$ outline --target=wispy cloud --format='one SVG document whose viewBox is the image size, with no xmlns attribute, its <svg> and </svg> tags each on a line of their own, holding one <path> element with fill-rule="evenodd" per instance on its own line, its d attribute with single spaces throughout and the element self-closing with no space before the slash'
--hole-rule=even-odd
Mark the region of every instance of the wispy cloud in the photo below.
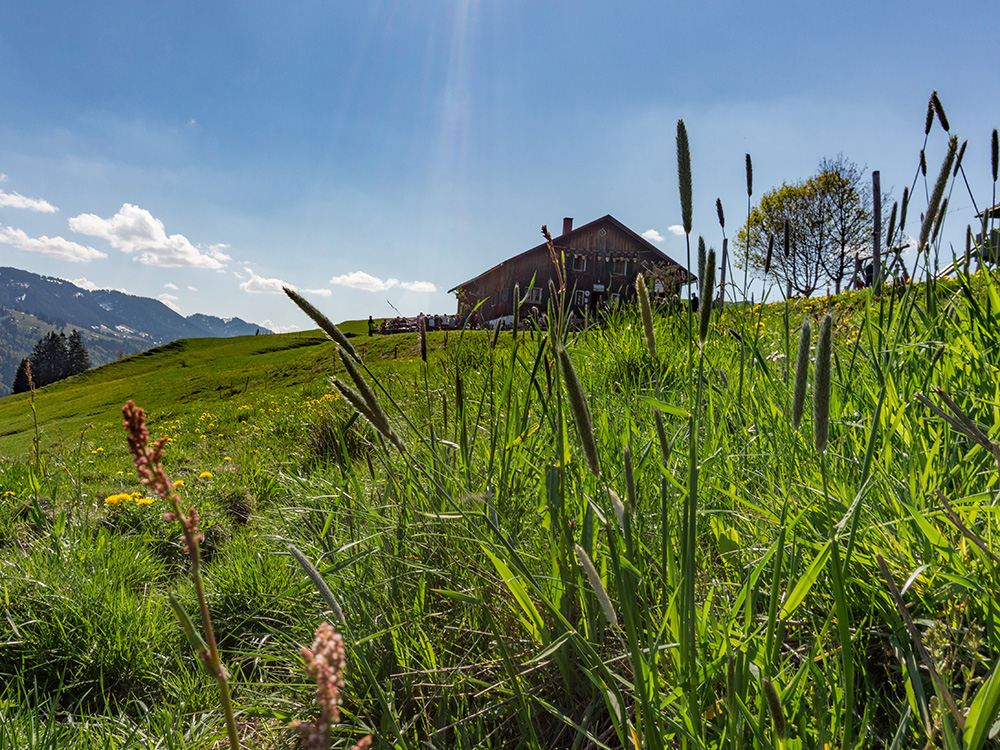
<svg viewBox="0 0 1000 750">
<path fill-rule="evenodd" d="M 178 288 L 175 284 L 168 282 L 163 285 L 163 287 L 177 292 Z"/>
<path fill-rule="evenodd" d="M 29 236 L 22 230 L 0 226 L 0 243 L 12 245 L 24 251 L 64 261 L 85 263 L 98 258 L 106 258 L 107 254 L 90 247 L 67 240 L 61 236 L 53 237 L 43 236 L 35 238 Z"/>
<path fill-rule="evenodd" d="M 672 225 L 668 227 L 668 231 L 672 234 L 676 236 L 684 236 L 685 234 L 684 227 L 681 225 Z"/>
<path fill-rule="evenodd" d="M 399 287 L 410 291 L 431 293 L 436 291 L 436 287 L 432 282 L 422 281 L 401 282 L 396 278 L 381 279 L 362 271 L 354 271 L 347 274 L 332 277 L 329 283 L 339 286 L 343 286 L 373 292 L 382 292 L 395 287 Z"/>
<path fill-rule="evenodd" d="M 399 286 L 410 291 L 428 293 L 432 293 L 437 291 L 436 285 L 431 282 L 425 281 L 414 281 L 410 282 L 400 282 Z"/>
<path fill-rule="evenodd" d="M 167 235 L 163 224 L 148 211 L 132 204 L 125 203 L 116 215 L 106 219 L 93 214 L 81 214 L 68 220 L 71 230 L 82 234 L 104 238 L 115 248 L 129 254 L 136 253 L 135 259 L 144 264 L 161 267 L 190 267 L 210 269 L 223 269 L 225 261 L 231 258 L 221 250 L 226 245 L 212 245 L 203 250 L 196 247 L 185 237 L 179 234 Z"/>
<path fill-rule="evenodd" d="M 101 289 L 112 289 L 128 294 L 127 290 L 120 288 L 115 289 L 115 288 L 105 286 L 101 286 L 83 277 L 79 278 L 73 279 L 65 279 L 69 282 L 82 289 L 89 291 L 95 291 Z"/>
<path fill-rule="evenodd" d="M 47 201 L 43 199 L 33 198 L 26 197 L 16 192 L 9 193 L 0 189 L 0 207 L 18 208 L 33 211 L 45 213 L 54 213 L 59 210 Z"/>
<path fill-rule="evenodd" d="M 279 325 L 274 323 L 269 319 L 265 319 L 262 324 L 263 326 L 276 333 L 285 333 L 298 331 L 303 329 L 299 326 L 295 325 Z"/>
<path fill-rule="evenodd" d="M 665 239 L 657 230 L 653 229 L 648 229 L 640 235 L 647 240 L 651 242 L 662 243 Z"/>
<path fill-rule="evenodd" d="M 176 303 L 177 296 L 166 293 L 163 293 L 158 296 L 159 301 L 174 311 L 180 314 L 180 309 Z"/>
<path fill-rule="evenodd" d="M 308 289 L 302 290 L 304 294 L 308 295 L 328 297 L 332 295 L 332 291 L 329 289 L 321 288 L 319 289 Z"/>
<path fill-rule="evenodd" d="M 282 287 L 287 286 L 295 290 L 294 286 L 276 278 L 266 278 L 255 274 L 253 270 L 248 267 L 244 269 L 248 277 L 239 285 L 242 290 L 248 293 L 282 294 Z M 243 279 L 242 275 L 234 272 L 237 278 Z"/>
</svg>

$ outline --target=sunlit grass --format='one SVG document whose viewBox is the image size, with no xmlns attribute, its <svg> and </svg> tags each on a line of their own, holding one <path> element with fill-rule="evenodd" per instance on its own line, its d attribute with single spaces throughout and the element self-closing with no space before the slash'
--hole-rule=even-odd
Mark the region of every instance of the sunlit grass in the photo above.
<svg viewBox="0 0 1000 750">
<path fill-rule="evenodd" d="M 195 610 L 180 534 L 138 483 L 121 435 L 120 402 L 136 397 L 149 412 L 152 438 L 168 437 L 166 461 L 183 503 L 199 507 L 205 587 L 245 744 L 270 747 L 293 741 L 287 722 L 316 715 L 298 651 L 323 619 L 342 629 L 348 656 L 344 716 L 335 741 L 348 748 L 365 732 L 395 747 L 626 747 L 755 748 L 986 746 L 1000 703 L 996 502 L 1000 469 L 1000 340 L 992 318 L 1000 307 L 1000 283 L 986 271 L 899 287 L 766 305 L 731 304 L 698 320 L 661 310 L 616 310 L 602 327 L 578 329 L 554 306 L 548 331 L 430 333 L 425 364 L 418 334 L 352 338 L 362 363 L 346 368 L 334 345 L 313 333 L 176 344 L 36 394 L 41 461 L 26 399 L 3 399 L 0 471 L 2 570 L 0 745 L 75 747 L 207 747 L 224 737 L 216 693 L 168 608 L 168 595 Z"/>
</svg>

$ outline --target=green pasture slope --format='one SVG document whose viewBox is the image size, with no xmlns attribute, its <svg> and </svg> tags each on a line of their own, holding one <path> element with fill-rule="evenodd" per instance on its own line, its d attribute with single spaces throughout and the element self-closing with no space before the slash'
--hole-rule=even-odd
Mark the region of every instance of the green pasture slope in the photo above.
<svg viewBox="0 0 1000 750">
<path fill-rule="evenodd" d="M 2 590 L 0 628 L 0 747 L 211 747 L 226 735 L 214 682 L 201 671 L 166 600 L 169 594 L 198 619 L 177 531 L 136 482 L 124 446 L 118 411 L 128 397 L 149 409 L 152 436 L 169 436 L 167 470 L 201 514 L 208 605 L 232 685 L 238 731 L 247 747 L 295 747 L 288 721 L 316 715 L 297 650 L 331 609 L 287 551 L 290 542 L 315 564 L 343 611 L 348 660 L 344 716 L 333 743 L 347 748 L 368 732 L 386 747 L 622 747 L 792 747 L 985 746 L 1000 704 L 996 534 L 997 465 L 994 460 L 1000 343 L 989 311 L 1000 309 L 999 281 L 987 272 L 875 296 L 870 292 L 712 312 L 699 347 L 699 319 L 653 314 L 654 357 L 638 311 L 622 311 L 602 330 L 430 336 L 425 366 L 417 334 L 352 339 L 401 445 L 358 418 L 330 386 L 329 374 L 354 388 L 333 344 L 317 333 L 178 342 L 35 393 L 40 455 L 28 397 L 0 401 Z M 829 450 L 817 455 L 811 430 L 823 416 L 808 409 L 797 432 L 790 424 L 801 323 L 831 314 Z M 808 406 L 817 374 L 806 366 Z"/>
<path fill-rule="evenodd" d="M 77 434 L 88 422 L 119 423 L 122 405 L 130 398 L 142 403 L 153 418 L 196 411 L 230 400 L 270 394 L 286 394 L 295 391 L 322 392 L 328 388 L 324 378 L 337 368 L 336 356 L 326 336 L 315 330 L 294 333 L 226 338 L 183 339 L 100 367 L 35 392 L 40 426 L 51 441 L 58 442 Z M 26 452 L 35 433 L 29 393 L 0 399 L 0 455 L 16 455 Z M 400 348 L 400 341 L 369 340 L 374 358 L 413 355 L 413 336 Z M 345 323 L 345 331 L 368 329 L 364 321 Z"/>
</svg>

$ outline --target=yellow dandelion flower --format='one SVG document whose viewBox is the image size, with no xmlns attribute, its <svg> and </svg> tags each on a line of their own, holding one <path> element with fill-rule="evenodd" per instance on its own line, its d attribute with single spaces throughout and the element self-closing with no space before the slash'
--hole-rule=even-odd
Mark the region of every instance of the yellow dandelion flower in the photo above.
<svg viewBox="0 0 1000 750">
<path fill-rule="evenodd" d="M 229 462 L 232 460 L 231 457 L 228 456 L 224 456 L 223 459 L 224 462 Z"/>
<path fill-rule="evenodd" d="M 99 447 L 91 451 L 91 454 L 95 454 L 95 455 L 103 452 L 104 451 L 103 447 Z"/>
<path fill-rule="evenodd" d="M 211 472 L 207 471 L 204 471 L 200 473 L 199 478 L 202 479 L 209 479 L 213 478 L 213 476 Z"/>
<path fill-rule="evenodd" d="M 154 498 L 144 497 L 139 497 L 134 501 L 139 505 L 146 505 L 151 504 L 156 501 Z"/>
<path fill-rule="evenodd" d="M 110 507 L 117 507 L 131 498 L 128 494 L 120 493 L 106 497 L 104 501 L 105 504 Z"/>
<path fill-rule="evenodd" d="M 184 487 L 184 480 L 178 480 L 173 483 L 173 485 L 175 490 L 180 489 Z"/>
</svg>

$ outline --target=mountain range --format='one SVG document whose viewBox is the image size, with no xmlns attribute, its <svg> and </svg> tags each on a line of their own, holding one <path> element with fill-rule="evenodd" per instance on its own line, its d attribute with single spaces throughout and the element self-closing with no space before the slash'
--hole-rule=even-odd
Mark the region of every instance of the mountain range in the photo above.
<svg viewBox="0 0 1000 750">
<path fill-rule="evenodd" d="M 94 365 L 99 365 L 123 355 L 135 353 L 181 338 L 224 337 L 273 333 L 268 329 L 235 317 L 226 319 L 203 314 L 181 315 L 158 300 L 108 289 L 86 290 L 64 279 L 43 276 L 15 268 L 0 267 L 0 395 L 7 394 L 20 359 L 27 356 L 35 342 L 49 330 L 63 331 L 80 330 Z"/>
</svg>

